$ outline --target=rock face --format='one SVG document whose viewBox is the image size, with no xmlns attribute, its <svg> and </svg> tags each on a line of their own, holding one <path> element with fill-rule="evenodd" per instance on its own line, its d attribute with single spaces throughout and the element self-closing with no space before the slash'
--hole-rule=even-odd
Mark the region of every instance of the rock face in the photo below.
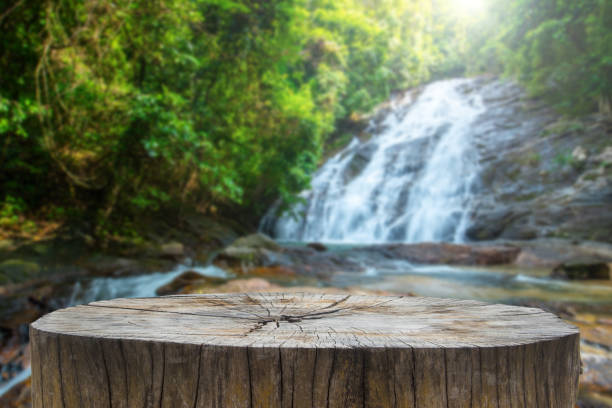
<svg viewBox="0 0 612 408">
<path fill-rule="evenodd" d="M 515 239 L 531 239 L 541 237 L 553 237 L 612 242 L 612 121 L 596 115 L 588 116 L 570 121 L 562 118 L 542 102 L 528 99 L 518 86 L 510 82 L 481 78 L 472 92 L 478 92 L 482 95 L 486 110 L 477 120 L 472 130 L 480 158 L 481 174 L 474 190 L 473 209 L 467 235 L 470 240 Z"/>
</svg>

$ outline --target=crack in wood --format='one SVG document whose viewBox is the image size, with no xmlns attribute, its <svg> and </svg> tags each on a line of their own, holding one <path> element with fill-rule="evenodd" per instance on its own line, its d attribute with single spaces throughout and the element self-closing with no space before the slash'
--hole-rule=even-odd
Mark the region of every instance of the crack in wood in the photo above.
<svg viewBox="0 0 612 408">
<path fill-rule="evenodd" d="M 156 313 L 162 313 L 184 315 L 205 317 L 222 318 L 238 319 L 247 320 L 257 320 L 250 317 L 246 317 L 227 315 L 218 315 L 210 314 L 192 313 L 180 312 L 160 310 L 152 309 L 138 308 L 134 308 L 114 306 L 97 305 L 89 304 L 84 305 L 80 305 L 79 307 L 90 307 L 103 308 L 116 309 L 138 311 Z"/>
</svg>

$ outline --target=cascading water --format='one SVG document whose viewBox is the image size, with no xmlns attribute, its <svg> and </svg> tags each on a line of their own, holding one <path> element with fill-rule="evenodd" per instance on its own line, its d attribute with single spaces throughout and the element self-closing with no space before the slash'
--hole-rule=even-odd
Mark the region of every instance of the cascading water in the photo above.
<svg viewBox="0 0 612 408">
<path fill-rule="evenodd" d="M 311 189 L 302 193 L 304 202 L 272 222 L 269 216 L 264 222 L 267 230 L 280 240 L 356 243 L 447 241 L 460 242 L 464 236 L 470 204 L 471 188 L 478 172 L 478 158 L 470 136 L 470 126 L 484 110 L 480 96 L 470 91 L 473 79 L 454 79 L 429 84 L 416 99 L 409 94 L 395 100 L 381 125 L 382 130 L 366 143 L 356 139 L 346 148 L 328 161 L 314 176 Z"/>
</svg>

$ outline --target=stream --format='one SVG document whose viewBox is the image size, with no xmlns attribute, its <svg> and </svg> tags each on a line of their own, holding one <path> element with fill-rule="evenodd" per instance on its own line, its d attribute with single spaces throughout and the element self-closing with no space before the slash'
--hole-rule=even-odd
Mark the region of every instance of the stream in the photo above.
<svg viewBox="0 0 612 408">
<path fill-rule="evenodd" d="M 296 277 L 292 279 L 270 277 L 269 280 L 278 285 L 304 287 L 309 286 L 379 290 L 398 294 L 410 293 L 420 296 L 447 297 L 505 303 L 524 303 L 533 302 L 545 304 L 550 302 L 596 306 L 612 306 L 612 281 L 575 281 L 550 278 L 550 270 L 543 268 L 519 268 L 515 266 L 485 267 L 471 266 L 425 265 L 414 264 L 403 260 L 381 259 L 359 254 L 352 245 L 328 245 L 328 251 L 341 255 L 351 249 L 348 259 L 362 266 L 363 272 L 339 269 L 327 279 L 319 279 Z M 187 271 L 194 271 L 204 276 L 224 279 L 249 278 L 237 276 L 213 265 L 197 265 L 188 262 L 177 265 L 171 272 L 122 277 L 102 277 L 82 279 L 73 286 L 63 303 L 67 306 L 120 297 L 145 297 L 156 296 L 156 290 Z M 304 243 L 280 242 L 288 247 L 302 246 Z"/>
</svg>

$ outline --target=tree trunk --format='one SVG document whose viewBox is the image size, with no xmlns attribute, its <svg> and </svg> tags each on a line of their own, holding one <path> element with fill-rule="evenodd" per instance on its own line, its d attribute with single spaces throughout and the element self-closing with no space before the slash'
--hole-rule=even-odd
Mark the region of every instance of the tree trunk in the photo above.
<svg viewBox="0 0 612 408">
<path fill-rule="evenodd" d="M 485 304 L 473 301 L 404 297 L 384 297 L 301 294 L 230 294 L 181 296 L 144 299 L 118 299 L 69 308 L 46 315 L 31 326 L 33 407 L 38 408 L 65 407 L 69 408 L 202 407 L 410 407 L 414 408 L 485 407 L 574 407 L 580 366 L 578 330 L 552 315 L 538 309 Z"/>
</svg>

